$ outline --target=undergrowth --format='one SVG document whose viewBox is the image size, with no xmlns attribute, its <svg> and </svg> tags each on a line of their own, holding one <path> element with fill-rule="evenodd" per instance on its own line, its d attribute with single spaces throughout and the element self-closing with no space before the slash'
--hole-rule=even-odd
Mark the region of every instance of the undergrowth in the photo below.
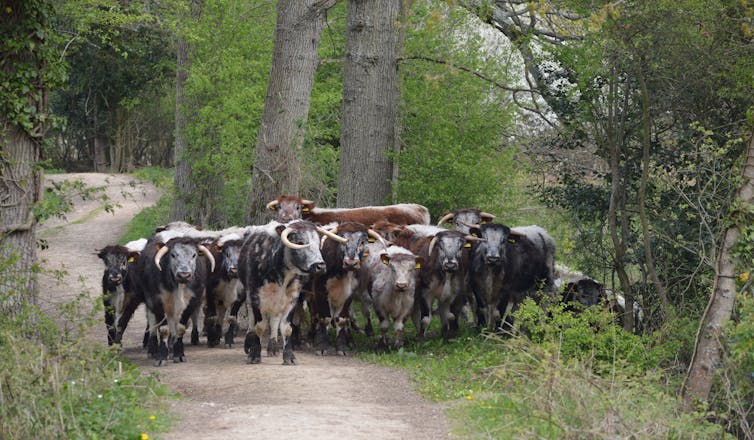
<svg viewBox="0 0 754 440">
<path fill-rule="evenodd" d="M 676 394 L 679 385 L 673 353 L 678 349 L 676 340 L 659 342 L 653 338 L 626 333 L 613 323 L 611 314 L 600 310 L 592 310 L 575 315 L 556 306 L 544 311 L 534 303 L 525 303 L 517 313 L 515 334 L 500 335 L 467 329 L 456 339 L 447 342 L 435 337 L 418 342 L 410 338 L 402 349 L 386 353 L 366 352 L 360 356 L 370 362 L 405 369 L 416 383 L 419 390 L 430 399 L 448 404 L 458 437 L 473 439 L 528 439 L 677 438 L 713 439 L 726 438 L 724 427 L 708 421 L 717 415 L 708 413 L 686 414 Z"/>
<path fill-rule="evenodd" d="M 94 308 L 84 302 L 92 301 L 87 293 L 82 293 L 78 298 L 59 307 L 60 326 L 36 306 L 31 305 L 0 315 L 0 438 L 17 439 L 131 439 L 148 438 L 151 433 L 166 431 L 168 427 L 167 409 L 163 399 L 168 396 L 166 388 L 153 377 L 144 376 L 134 364 L 120 358 L 117 349 L 105 347 L 91 337 L 93 325 L 101 325 L 102 303 L 98 301 Z M 7 285 L 15 282 L 9 271 L 0 271 L 3 275 L 0 281 Z M 92 309 L 87 315 L 81 311 Z M 0 260 L 0 269 L 5 264 Z M 6 302 L 0 297 L 0 304 Z"/>
</svg>

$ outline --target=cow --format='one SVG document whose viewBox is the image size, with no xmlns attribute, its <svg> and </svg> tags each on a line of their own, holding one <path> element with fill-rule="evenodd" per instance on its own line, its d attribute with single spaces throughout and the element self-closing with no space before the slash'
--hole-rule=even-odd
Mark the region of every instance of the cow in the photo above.
<svg viewBox="0 0 754 440">
<path fill-rule="evenodd" d="M 484 212 L 476 208 L 464 208 L 446 212 L 438 221 L 437 224 L 439 226 L 446 222 L 452 222 L 455 229 L 465 234 L 468 234 L 471 227 L 477 227 L 482 224 L 490 222 L 496 218 L 496 216 L 492 214 Z"/>
<path fill-rule="evenodd" d="M 243 243 L 243 237 L 233 232 L 207 244 L 208 249 L 212 252 L 216 262 L 216 268 L 208 277 L 204 315 L 204 327 L 207 333 L 207 343 L 209 347 L 219 346 L 226 313 L 236 302 L 240 301 L 243 292 L 238 275 L 238 263 L 241 247 Z M 236 315 L 231 315 L 228 320 L 224 340 L 226 348 L 230 348 L 233 343 L 233 337 L 237 326 Z"/>
<path fill-rule="evenodd" d="M 527 296 L 536 297 L 537 291 L 552 285 L 552 276 L 547 263 L 547 257 L 542 249 L 536 245 L 525 235 L 516 232 L 503 224 L 488 223 L 470 229 L 470 234 L 481 239 L 472 245 L 469 284 L 476 301 L 477 322 L 480 328 L 491 326 L 495 329 L 499 329 L 503 318 L 509 309 L 515 310 L 520 302 Z"/>
<path fill-rule="evenodd" d="M 344 243 L 328 240 L 327 236 L 323 236 L 321 244 L 322 255 L 326 265 L 326 273 L 313 276 L 310 281 L 313 298 L 313 318 L 312 323 L 316 328 L 318 352 L 323 355 L 327 354 L 328 344 L 328 329 L 331 324 L 336 327 L 336 353 L 344 356 L 348 339 L 348 325 L 350 321 L 350 306 L 353 299 L 352 295 L 357 288 L 360 278 L 360 272 L 362 261 L 366 253 L 366 247 L 371 239 L 380 241 L 383 247 L 387 249 L 387 245 L 379 234 L 362 224 L 353 222 L 345 222 L 334 226 L 331 232 L 346 239 Z"/>
<path fill-rule="evenodd" d="M 170 345 L 174 362 L 185 362 L 183 339 L 188 321 L 200 306 L 204 296 L 208 273 L 214 271 L 215 263 L 212 253 L 194 238 L 177 236 L 168 239 L 164 232 L 149 239 L 138 261 L 137 267 L 140 275 L 140 286 L 144 294 L 149 316 L 150 330 L 149 353 L 154 354 L 156 367 L 162 365 L 167 359 Z"/>
<path fill-rule="evenodd" d="M 365 308 L 372 305 L 380 323 L 381 336 L 377 347 L 387 349 L 390 345 L 398 349 L 403 343 L 403 329 L 406 318 L 410 315 L 414 305 L 414 299 L 418 273 L 423 261 L 422 257 L 414 255 L 411 251 L 399 246 L 392 246 L 386 249 L 381 248 L 382 244 L 372 243 L 369 247 L 369 254 L 366 259 L 366 263 L 362 269 L 364 280 L 364 292 L 362 296 L 362 304 Z M 389 345 L 387 337 L 391 318 L 393 322 L 393 342 Z M 367 325 L 372 327 L 368 320 Z"/>
<path fill-rule="evenodd" d="M 371 225 L 381 220 L 403 225 L 408 224 L 430 224 L 430 218 L 428 208 L 418 204 L 401 204 L 382 206 L 371 206 L 355 208 L 337 208 L 331 209 L 315 207 L 315 202 L 291 195 L 283 195 L 267 203 L 267 208 L 276 212 L 276 221 L 285 222 L 297 219 L 304 219 L 320 225 L 325 225 L 331 223 L 355 222 L 367 225 Z"/>
<path fill-rule="evenodd" d="M 295 360 L 290 339 L 292 328 L 290 324 L 290 316 L 299 297 L 301 289 L 301 276 L 322 273 L 327 269 L 319 248 L 319 235 L 326 235 L 337 242 L 346 242 L 344 238 L 323 229 L 308 221 L 298 220 L 284 225 L 273 221 L 265 227 L 251 233 L 246 238 L 241 248 L 239 259 L 239 276 L 243 284 L 245 294 L 250 305 L 249 326 L 244 345 L 248 363 L 252 364 L 261 363 L 261 339 L 269 326 L 268 356 L 278 355 L 278 334 L 282 340 L 284 365 L 295 365 Z"/>
<path fill-rule="evenodd" d="M 105 266 L 102 279 L 102 292 L 108 345 L 119 344 L 126 327 L 138 305 L 144 301 L 143 295 L 137 287 L 136 259 L 138 259 L 141 249 L 134 247 L 132 243 L 128 246 L 110 245 L 98 250 L 97 255 L 103 262 Z"/>
<path fill-rule="evenodd" d="M 422 257 L 424 261 L 420 270 L 413 318 L 417 331 L 417 337 L 424 337 L 432 316 L 432 307 L 435 301 L 438 303 L 437 311 L 441 322 L 441 333 L 444 338 L 453 338 L 458 328 L 457 318 L 462 312 L 467 291 L 469 259 L 471 243 L 478 241 L 478 238 L 456 231 L 444 230 L 430 236 L 418 238 L 410 247 L 411 252 Z"/>
</svg>

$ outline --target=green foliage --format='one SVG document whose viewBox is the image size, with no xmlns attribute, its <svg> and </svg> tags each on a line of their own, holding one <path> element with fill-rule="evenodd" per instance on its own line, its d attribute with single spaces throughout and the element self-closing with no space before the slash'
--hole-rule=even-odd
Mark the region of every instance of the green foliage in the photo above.
<svg viewBox="0 0 754 440">
<path fill-rule="evenodd" d="M 163 432 L 168 428 L 167 409 L 163 402 L 168 395 L 165 388 L 153 378 L 142 375 L 137 367 L 120 359 L 117 350 L 104 348 L 100 341 L 91 340 L 91 325 L 101 325 L 102 302 L 85 316 L 79 311 L 91 308 L 83 303 L 90 301 L 88 294 L 82 293 L 77 299 L 61 306 L 63 321 L 67 324 L 60 327 L 36 306 L 26 306 L 14 315 L 0 313 L 0 437 L 47 439 L 70 438 L 134 439 L 145 433 Z M 0 282 L 5 284 L 18 282 L 7 268 L 14 267 L 10 261 L 0 261 Z M 7 298 L 0 298 L 0 304 L 4 304 Z"/>
<path fill-rule="evenodd" d="M 484 48 L 491 45 L 482 35 L 467 32 L 475 26 L 467 13 L 457 10 L 446 11 L 440 2 L 423 1 L 415 3 L 408 18 L 403 61 L 400 67 L 402 87 L 402 138 L 404 145 L 398 158 L 400 173 L 397 191 L 400 200 L 410 200 L 426 205 L 435 217 L 450 209 L 475 206 L 491 210 L 491 206 L 498 206 L 505 190 L 520 171 L 513 148 L 501 148 L 503 133 L 511 127 L 512 113 L 505 94 L 493 84 L 465 71 L 478 72 L 505 84 L 505 69 L 500 59 L 484 55 Z"/>
<path fill-rule="evenodd" d="M 104 191 L 105 187 L 94 187 L 88 186 L 81 180 L 65 180 L 61 182 L 51 182 L 51 185 L 45 188 L 45 195 L 35 204 L 33 211 L 37 222 L 43 222 L 51 217 L 65 218 L 65 214 L 72 211 L 74 198 L 79 198 L 83 200 L 96 200 L 102 204 L 102 208 L 108 212 L 112 212 L 114 207 L 113 203 Z"/>
<path fill-rule="evenodd" d="M 137 239 L 150 237 L 154 234 L 154 230 L 157 225 L 164 225 L 171 221 L 171 215 L 173 204 L 173 174 L 172 170 L 168 170 L 157 167 L 148 167 L 135 171 L 134 176 L 140 179 L 152 182 L 155 186 L 163 191 L 163 195 L 153 206 L 146 208 L 134 216 L 134 217 L 126 226 L 125 230 L 117 242 L 120 244 L 124 244 Z"/>
<path fill-rule="evenodd" d="M 437 339 L 416 343 L 409 342 L 404 349 L 395 352 L 361 355 L 369 361 L 405 369 L 422 393 L 434 400 L 451 403 L 450 415 L 456 422 L 458 436 L 471 439 L 516 438 L 575 439 L 580 438 L 689 438 L 711 439 L 729 438 L 721 426 L 708 422 L 705 418 L 708 414 L 683 414 L 681 402 L 675 396 L 676 385 L 667 383 L 652 365 L 656 362 L 652 355 L 639 353 L 650 348 L 650 339 L 626 333 L 605 321 L 607 314 L 596 312 L 578 318 L 557 309 L 552 319 L 528 304 L 516 317 L 525 319 L 543 342 L 537 343 L 523 336 L 501 338 L 495 335 L 478 335 L 469 333 L 448 342 Z M 589 326 L 595 322 L 603 326 L 598 330 Z"/>
<path fill-rule="evenodd" d="M 46 91 L 62 83 L 65 77 L 65 66 L 60 57 L 59 47 L 60 37 L 53 30 L 54 14 L 55 10 L 53 2 L 42 0 L 30 0 L 21 2 L 7 1 L 0 2 L 0 15 L 2 23 L 0 27 L 0 51 L 3 55 L 4 67 L 0 71 L 0 114 L 3 120 L 20 127 L 33 138 L 41 138 L 48 116 L 46 107 Z"/>
</svg>

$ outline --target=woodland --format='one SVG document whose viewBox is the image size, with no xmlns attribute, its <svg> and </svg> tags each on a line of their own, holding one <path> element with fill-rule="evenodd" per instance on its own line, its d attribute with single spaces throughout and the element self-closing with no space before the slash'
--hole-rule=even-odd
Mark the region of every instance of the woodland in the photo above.
<svg viewBox="0 0 754 440">
<path fill-rule="evenodd" d="M 754 303 L 750 274 L 754 265 L 754 1 L 748 0 L 223 0 L 1 0 L 0 5 L 0 144 L 0 308 L 7 321 L 35 302 L 36 224 L 45 208 L 41 174 L 54 170 L 129 173 L 147 167 L 171 168 L 170 218 L 212 228 L 269 221 L 265 205 L 281 194 L 297 194 L 324 207 L 349 207 L 410 202 L 427 206 L 434 221 L 453 208 L 475 207 L 497 215 L 497 221 L 511 225 L 539 224 L 557 240 L 557 261 L 595 278 L 643 309 L 642 323 L 627 312 L 620 331 L 647 351 L 641 361 L 628 355 L 628 346 L 585 347 L 572 353 L 572 359 L 590 359 L 590 371 L 608 376 L 617 363 L 631 380 L 661 383 L 663 395 L 677 400 L 678 414 L 690 414 L 723 430 L 702 438 L 754 438 Z M 546 322 L 547 316 L 526 307 L 520 321 L 543 326 L 528 338 L 555 343 L 566 324 Z M 594 360 L 609 351 L 604 364 Z"/>
</svg>

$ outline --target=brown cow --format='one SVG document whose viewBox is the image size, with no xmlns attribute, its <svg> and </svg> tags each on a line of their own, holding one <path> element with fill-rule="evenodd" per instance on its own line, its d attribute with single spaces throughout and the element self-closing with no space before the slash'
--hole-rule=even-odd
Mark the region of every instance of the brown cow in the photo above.
<svg viewBox="0 0 754 440">
<path fill-rule="evenodd" d="M 280 222 L 286 222 L 297 219 L 304 219 L 320 225 L 325 225 L 330 223 L 357 222 L 366 225 L 371 225 L 381 220 L 403 225 L 408 224 L 430 224 L 430 218 L 428 208 L 418 204 L 401 204 L 382 206 L 371 206 L 355 208 L 315 208 L 315 202 L 291 195 L 283 195 L 267 204 L 267 208 L 276 212 L 276 220 Z"/>
</svg>

